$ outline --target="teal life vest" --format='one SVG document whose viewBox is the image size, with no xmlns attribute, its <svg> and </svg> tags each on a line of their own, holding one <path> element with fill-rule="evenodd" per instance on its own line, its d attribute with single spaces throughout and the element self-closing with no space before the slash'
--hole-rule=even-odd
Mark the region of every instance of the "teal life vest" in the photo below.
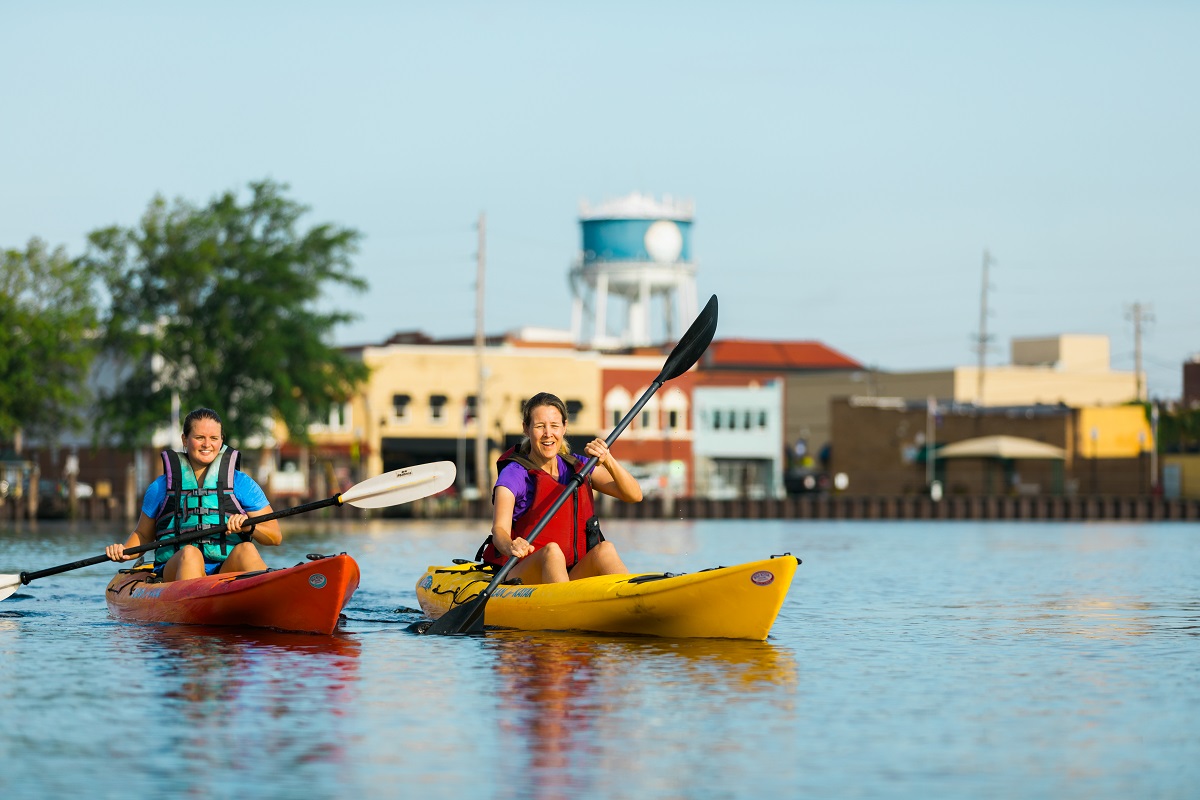
<svg viewBox="0 0 1200 800">
<path fill-rule="evenodd" d="M 231 515 L 245 512 L 234 496 L 234 477 L 240 458 L 240 452 L 223 445 L 217 459 L 206 470 L 203 486 L 199 484 L 188 460 L 180 453 L 166 449 L 162 453 L 166 483 L 166 499 L 156 518 L 156 534 L 159 541 L 208 527 L 224 526 Z M 225 561 L 231 549 L 226 531 L 188 543 L 200 547 L 207 561 Z M 168 545 L 155 549 L 155 565 L 165 564 L 179 549 Z"/>
</svg>

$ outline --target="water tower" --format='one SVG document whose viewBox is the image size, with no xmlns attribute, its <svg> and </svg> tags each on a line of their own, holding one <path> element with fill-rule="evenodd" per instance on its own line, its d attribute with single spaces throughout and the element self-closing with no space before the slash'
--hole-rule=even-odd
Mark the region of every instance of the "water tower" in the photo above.
<svg viewBox="0 0 1200 800">
<path fill-rule="evenodd" d="M 569 273 L 573 296 L 572 337 L 575 342 L 597 348 L 648 345 L 677 339 L 698 313 L 695 267 L 691 251 L 692 202 L 675 201 L 667 195 L 661 200 L 635 193 L 594 207 L 581 203 L 580 216 L 582 251 Z M 621 321 L 610 328 L 611 317 Z"/>
</svg>

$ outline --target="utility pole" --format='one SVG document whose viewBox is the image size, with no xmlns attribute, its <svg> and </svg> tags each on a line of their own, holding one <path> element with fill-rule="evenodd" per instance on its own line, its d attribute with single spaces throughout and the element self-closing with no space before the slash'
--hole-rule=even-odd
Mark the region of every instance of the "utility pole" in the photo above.
<svg viewBox="0 0 1200 800">
<path fill-rule="evenodd" d="M 989 275 L 989 268 L 995 261 L 985 247 L 982 260 L 982 278 L 981 301 L 979 331 L 976 338 L 977 368 L 977 390 L 975 402 L 977 406 L 982 406 L 984 398 L 984 386 L 986 363 L 986 354 L 992 337 L 987 334 Z"/>
<path fill-rule="evenodd" d="M 1135 362 L 1136 398 L 1140 401 L 1145 400 L 1143 382 L 1142 349 L 1142 335 L 1144 325 L 1154 321 L 1154 317 L 1150 310 L 1150 306 L 1135 301 L 1129 308 L 1125 318 L 1132 320 L 1134 327 Z"/>
<path fill-rule="evenodd" d="M 475 346 L 477 365 L 477 390 L 475 407 L 476 427 L 475 452 L 476 482 L 481 498 L 489 497 L 491 479 L 488 461 L 488 432 L 486 416 L 485 387 L 487 373 L 484 356 L 486 340 L 484 325 L 486 242 L 486 214 L 481 211 L 478 221 L 477 273 L 476 284 L 476 319 Z"/>
<path fill-rule="evenodd" d="M 936 474 L 936 469 L 934 451 L 935 446 L 937 401 L 933 395 L 927 395 L 926 436 L 924 445 L 925 449 L 926 469 L 926 489 L 931 491 Z"/>
</svg>

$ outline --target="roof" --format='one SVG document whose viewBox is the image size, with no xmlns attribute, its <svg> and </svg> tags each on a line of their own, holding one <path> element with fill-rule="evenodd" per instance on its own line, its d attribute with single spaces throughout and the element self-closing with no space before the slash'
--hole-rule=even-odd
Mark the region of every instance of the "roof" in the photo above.
<svg viewBox="0 0 1200 800">
<path fill-rule="evenodd" d="M 606 200 L 597 206 L 593 206 L 585 201 L 580 202 L 580 220 L 636 219 L 669 219 L 689 222 L 693 217 L 694 209 L 693 202 L 686 200 L 678 200 L 667 194 L 660 200 L 651 196 L 635 192 L 623 197 Z"/>
<path fill-rule="evenodd" d="M 1061 448 L 1031 439 L 1002 435 L 995 435 L 959 441 L 945 446 L 935 452 L 935 457 L 939 459 L 952 458 L 969 458 L 973 457 L 1015 459 L 1065 459 L 1067 453 Z"/>
<path fill-rule="evenodd" d="M 712 342 L 704 355 L 703 364 L 704 368 L 729 369 L 735 368 L 750 369 L 801 370 L 857 370 L 865 368 L 861 363 L 817 341 L 782 341 L 739 339 L 725 339 Z"/>
</svg>

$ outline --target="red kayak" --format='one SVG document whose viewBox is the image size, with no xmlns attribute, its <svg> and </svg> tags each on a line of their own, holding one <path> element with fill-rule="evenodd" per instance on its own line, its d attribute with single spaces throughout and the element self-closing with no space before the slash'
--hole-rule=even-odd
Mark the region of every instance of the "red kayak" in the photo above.
<svg viewBox="0 0 1200 800">
<path fill-rule="evenodd" d="M 330 635 L 337 628 L 341 612 L 359 586 L 360 572 L 357 563 L 345 553 L 328 557 L 309 556 L 311 560 L 286 569 L 220 574 L 193 579 L 163 583 L 147 567 L 120 571 L 107 586 L 106 599 L 110 613 L 119 620 L 227 626 L 244 626 Z"/>
</svg>

